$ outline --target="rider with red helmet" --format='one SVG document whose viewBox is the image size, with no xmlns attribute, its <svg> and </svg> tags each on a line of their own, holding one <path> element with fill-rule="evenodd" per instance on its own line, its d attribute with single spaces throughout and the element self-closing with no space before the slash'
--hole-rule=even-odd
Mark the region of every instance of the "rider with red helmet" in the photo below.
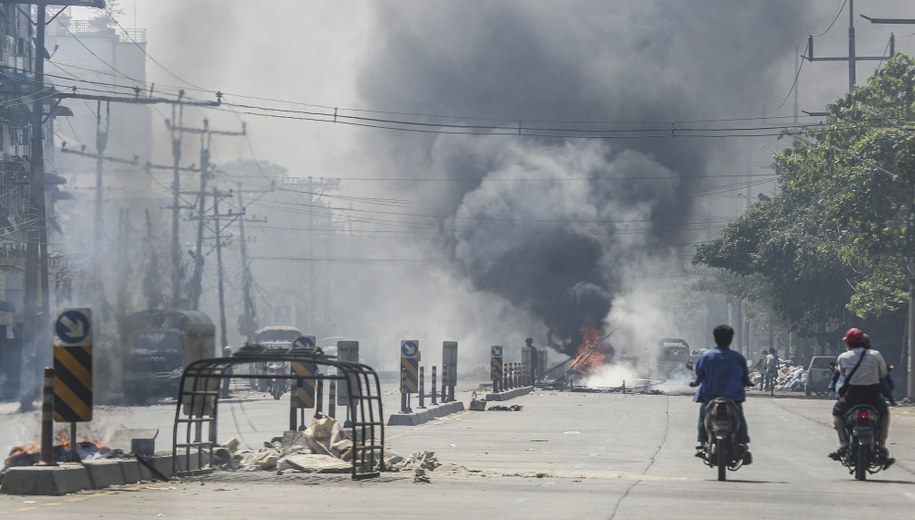
<svg viewBox="0 0 915 520">
<path fill-rule="evenodd" d="M 844 383 L 847 388 L 844 395 L 840 396 L 834 405 L 832 414 L 839 441 L 839 448 L 828 456 L 839 461 L 847 449 L 849 444 L 844 423 L 845 414 L 855 405 L 869 405 L 879 413 L 881 418 L 879 448 L 884 458 L 884 469 L 895 461 L 889 455 L 885 446 L 890 420 L 888 409 L 881 392 L 880 380 L 888 375 L 888 367 L 880 352 L 869 347 L 866 335 L 860 328 L 850 328 L 842 339 L 847 345 L 847 351 L 837 357 L 837 371 L 846 378 L 852 377 Z"/>
</svg>

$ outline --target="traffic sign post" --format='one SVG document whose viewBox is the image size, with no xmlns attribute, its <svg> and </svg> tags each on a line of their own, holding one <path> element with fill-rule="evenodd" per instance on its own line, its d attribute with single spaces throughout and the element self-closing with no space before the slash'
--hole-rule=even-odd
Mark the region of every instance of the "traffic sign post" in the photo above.
<svg viewBox="0 0 915 520">
<path fill-rule="evenodd" d="M 418 392 L 418 366 L 420 353 L 418 340 L 401 340 L 401 377 L 402 413 L 410 413 L 410 394 Z"/>
<path fill-rule="evenodd" d="M 294 340 L 292 344 L 292 349 L 302 349 L 311 350 L 316 349 L 316 336 L 302 336 Z"/>
<path fill-rule="evenodd" d="M 493 392 L 502 392 L 503 368 L 503 347 L 498 345 L 493 345 L 491 348 L 491 378 L 493 385 Z"/>
<path fill-rule="evenodd" d="M 445 341 L 443 344 L 443 364 L 442 381 L 443 389 L 447 388 L 447 399 L 443 399 L 443 401 L 451 402 L 455 400 L 454 394 L 457 383 L 457 369 L 458 343 L 453 341 Z"/>
<path fill-rule="evenodd" d="M 92 341 L 92 331 L 91 308 L 66 308 L 56 311 L 52 330 L 53 342 L 54 374 L 53 385 L 53 418 L 55 422 L 71 422 L 70 435 L 71 450 L 69 460 L 78 461 L 76 430 L 76 422 L 87 422 L 92 420 L 93 406 Z"/>
</svg>

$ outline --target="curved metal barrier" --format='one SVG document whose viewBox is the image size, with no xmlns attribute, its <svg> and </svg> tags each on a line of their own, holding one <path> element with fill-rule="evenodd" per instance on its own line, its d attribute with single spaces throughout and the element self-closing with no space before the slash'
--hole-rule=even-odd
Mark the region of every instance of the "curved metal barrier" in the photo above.
<svg viewBox="0 0 915 520">
<path fill-rule="evenodd" d="M 220 446 L 217 440 L 218 408 L 223 385 L 227 385 L 229 379 L 252 379 L 277 378 L 294 381 L 294 389 L 309 387 L 318 389 L 318 412 L 324 382 L 329 382 L 332 397 L 337 384 L 341 385 L 341 399 L 345 400 L 349 419 L 346 424 L 352 441 L 352 479 L 376 478 L 383 469 L 384 425 L 379 381 L 374 369 L 364 364 L 339 361 L 334 357 L 326 356 L 318 349 L 300 349 L 284 350 L 266 349 L 258 345 L 247 345 L 230 357 L 205 359 L 193 362 L 183 372 L 180 384 L 173 433 L 173 462 L 172 473 L 179 476 L 191 473 L 188 468 L 204 468 L 203 471 L 214 471 L 209 465 L 214 449 Z M 270 374 L 240 374 L 230 368 L 241 365 L 270 362 L 288 362 L 290 366 L 308 366 L 306 373 Z M 296 409 L 293 403 L 290 414 L 290 429 L 296 429 Z M 334 371 L 319 369 L 334 367 Z"/>
</svg>

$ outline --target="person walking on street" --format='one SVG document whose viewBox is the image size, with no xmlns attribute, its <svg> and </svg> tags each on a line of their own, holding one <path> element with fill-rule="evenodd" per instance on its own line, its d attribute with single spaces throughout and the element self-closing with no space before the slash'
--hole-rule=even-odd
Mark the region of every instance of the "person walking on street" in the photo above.
<svg viewBox="0 0 915 520">
<path fill-rule="evenodd" d="M 774 348 L 770 348 L 769 353 L 765 359 L 765 374 L 764 378 L 765 384 L 763 390 L 766 391 L 770 391 L 774 388 L 778 375 L 778 370 L 779 360 L 777 352 Z"/>
</svg>

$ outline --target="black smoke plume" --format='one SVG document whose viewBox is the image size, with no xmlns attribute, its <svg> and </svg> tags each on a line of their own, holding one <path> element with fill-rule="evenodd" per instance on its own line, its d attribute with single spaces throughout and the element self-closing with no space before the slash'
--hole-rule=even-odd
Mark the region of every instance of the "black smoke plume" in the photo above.
<svg viewBox="0 0 915 520">
<path fill-rule="evenodd" d="M 506 121 L 545 121 L 568 128 L 587 128 L 596 121 L 618 128 L 669 125 L 669 121 L 759 114 L 762 103 L 777 103 L 789 86 L 772 78 L 773 71 L 792 66 L 795 46 L 810 28 L 805 2 L 709 0 L 675 2 L 656 0 L 539 2 L 526 0 L 504 0 L 497 2 L 377 2 L 371 48 L 358 85 L 367 106 L 418 113 L 485 117 Z M 670 248 L 687 240 L 684 228 L 692 213 L 691 191 L 709 181 L 702 178 L 713 157 L 729 157 L 732 141 L 676 137 L 605 140 L 432 134 L 375 133 L 366 144 L 385 154 L 383 169 L 450 181 L 418 184 L 411 195 L 443 216 L 443 246 L 456 269 L 468 277 L 478 290 L 493 293 L 537 314 L 569 353 L 577 348 L 582 326 L 602 323 L 623 283 L 622 277 L 648 258 L 669 255 Z"/>
</svg>

